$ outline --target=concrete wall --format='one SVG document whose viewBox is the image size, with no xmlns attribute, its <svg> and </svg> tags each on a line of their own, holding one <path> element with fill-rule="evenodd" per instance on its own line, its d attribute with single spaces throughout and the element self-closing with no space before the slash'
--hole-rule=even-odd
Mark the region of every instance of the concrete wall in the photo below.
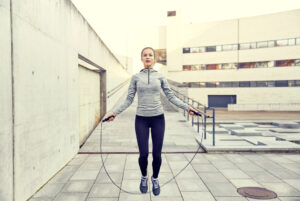
<svg viewBox="0 0 300 201">
<path fill-rule="evenodd" d="M 6 115 L 1 115 L 0 141 L 1 149 L 1 159 L 4 163 L 0 163 L 0 200 L 13 201 L 13 193 L 16 201 L 26 200 L 32 195 L 68 162 L 79 150 L 79 123 L 78 54 L 82 55 L 95 63 L 107 72 L 107 91 L 130 78 L 130 76 L 116 58 L 69 0 L 22 1 L 12 0 L 12 14 L 13 66 L 10 65 L 10 12 L 8 0 L 0 0 L 0 24 L 1 28 L 0 37 L 1 52 L 0 56 L 1 68 L 0 88 L 2 92 L 0 110 Z M 117 95 L 109 99 L 107 107 L 108 111 L 119 100 Z M 12 105 L 14 105 L 14 124 L 12 127 Z M 125 86 L 119 91 L 120 95 L 126 90 Z M 16 140 L 12 148 L 12 136 Z M 15 188 L 13 192 L 12 183 L 13 179 Z M 12 90 L 15 98 L 12 102 Z M 15 78 L 12 86 L 11 77 Z M 11 167 L 14 158 L 14 169 Z"/>
<path fill-rule="evenodd" d="M 79 66 L 78 80 L 79 94 L 78 99 L 79 97 L 79 143 L 80 145 L 86 140 L 87 134 L 91 133 L 92 131 L 98 123 L 100 119 L 100 78 L 100 74 L 89 69 Z"/>
<path fill-rule="evenodd" d="M 0 167 L 0 200 L 2 201 L 11 200 L 13 195 L 13 146 L 12 115 L 12 94 L 11 53 L 11 39 L 10 35 L 11 31 L 10 18 L 10 0 L 0 0 L 0 25 L 1 29 L 0 34 L 0 87 L 1 94 L 0 99 L 0 109 L 1 113 L 0 118 L 0 156 L 1 160 Z"/>
</svg>

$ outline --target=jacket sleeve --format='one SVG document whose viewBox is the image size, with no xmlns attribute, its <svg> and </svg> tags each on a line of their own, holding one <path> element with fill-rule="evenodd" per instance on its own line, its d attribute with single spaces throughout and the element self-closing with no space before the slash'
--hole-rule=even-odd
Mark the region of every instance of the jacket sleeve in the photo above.
<svg viewBox="0 0 300 201">
<path fill-rule="evenodd" d="M 183 110 L 188 110 L 189 106 L 190 105 L 188 105 L 176 97 L 173 92 L 170 88 L 168 83 L 165 77 L 162 77 L 161 82 L 161 86 L 168 100 L 175 105 L 180 108 L 185 109 Z"/>
<path fill-rule="evenodd" d="M 136 79 L 134 74 L 133 77 L 132 76 L 131 80 L 128 90 L 128 94 L 126 99 L 119 107 L 114 110 L 113 109 L 113 114 L 114 112 L 117 116 L 119 114 L 129 107 L 132 103 L 134 99 L 136 92 Z"/>
</svg>

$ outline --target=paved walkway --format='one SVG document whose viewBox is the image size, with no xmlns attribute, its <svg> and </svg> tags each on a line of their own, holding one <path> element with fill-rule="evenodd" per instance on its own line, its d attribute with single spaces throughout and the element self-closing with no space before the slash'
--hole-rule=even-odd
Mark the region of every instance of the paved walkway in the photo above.
<svg viewBox="0 0 300 201">
<path fill-rule="evenodd" d="M 244 153 L 199 153 L 188 167 L 174 180 L 162 188 L 160 196 L 155 197 L 151 194 L 140 195 L 133 195 L 122 192 L 110 182 L 102 166 L 100 154 L 82 154 L 86 152 L 99 152 L 100 129 L 98 126 L 95 131 L 80 150 L 81 154 L 78 154 L 39 191 L 29 201 L 148 201 L 152 200 L 175 201 L 252 201 L 256 200 L 240 196 L 237 192 L 237 188 L 248 186 L 263 187 L 276 192 L 279 197 L 271 201 L 300 201 L 300 154 Z M 106 167 L 115 182 L 126 190 L 138 192 L 139 188 L 140 173 L 137 161 L 138 157 L 134 129 L 134 115 L 136 102 L 112 122 L 103 124 L 103 151 L 108 153 L 103 155 Z M 189 152 L 195 151 L 198 146 L 194 138 L 197 133 L 191 126 L 189 122 L 185 122 L 182 114 L 174 112 L 171 108 L 166 108 L 166 131 L 165 135 L 163 161 L 159 177 L 161 185 L 174 175 L 185 166 L 194 154 Z M 152 158 L 150 153 L 148 173 L 152 174 L 151 162 Z"/>
</svg>

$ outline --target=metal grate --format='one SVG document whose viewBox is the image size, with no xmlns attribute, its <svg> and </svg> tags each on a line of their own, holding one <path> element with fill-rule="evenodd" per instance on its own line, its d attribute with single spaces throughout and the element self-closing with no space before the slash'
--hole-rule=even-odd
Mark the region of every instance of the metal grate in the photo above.
<svg viewBox="0 0 300 201">
<path fill-rule="evenodd" d="M 242 187 L 237 189 L 237 192 L 243 196 L 246 197 L 257 199 L 272 199 L 277 197 L 277 194 L 274 192 L 270 190 L 264 188 L 256 187 Z"/>
</svg>

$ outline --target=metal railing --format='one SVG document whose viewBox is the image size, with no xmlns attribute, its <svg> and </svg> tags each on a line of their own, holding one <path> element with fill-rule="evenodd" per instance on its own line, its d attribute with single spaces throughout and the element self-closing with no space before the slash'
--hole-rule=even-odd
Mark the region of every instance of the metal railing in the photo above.
<svg viewBox="0 0 300 201">
<path fill-rule="evenodd" d="M 183 94 L 172 88 L 173 91 L 176 97 L 177 97 L 187 104 L 196 109 L 197 109 L 200 114 L 201 114 L 204 121 L 205 122 L 199 122 L 199 116 L 197 116 L 197 120 L 198 121 L 194 122 L 194 116 L 192 116 L 192 126 L 194 126 L 194 124 L 197 124 L 197 131 L 199 134 L 200 130 L 200 123 L 203 129 L 204 139 L 206 139 L 206 133 L 207 121 L 208 119 L 212 119 L 212 143 L 214 147 L 215 145 L 215 108 L 211 107 L 208 107 L 191 98 L 190 98 Z M 189 121 L 189 115 L 184 109 L 184 111 L 183 115 L 186 116 L 188 121 Z M 210 112 L 212 114 L 207 114 Z"/>
</svg>

